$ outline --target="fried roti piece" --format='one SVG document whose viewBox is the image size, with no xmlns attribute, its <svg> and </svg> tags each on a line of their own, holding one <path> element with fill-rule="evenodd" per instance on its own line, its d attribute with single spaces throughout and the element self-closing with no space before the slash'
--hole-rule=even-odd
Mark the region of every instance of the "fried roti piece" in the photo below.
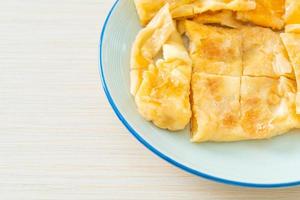
<svg viewBox="0 0 300 200">
<path fill-rule="evenodd" d="M 278 78 L 280 79 L 275 79 L 263 77 L 249 77 L 243 76 L 241 82 L 241 125 L 250 139 L 263 139 L 270 138 L 277 135 L 283 134 L 290 130 L 299 126 L 299 117 L 296 115 L 295 106 L 296 82 L 283 77 Z"/>
<path fill-rule="evenodd" d="M 179 34 L 180 33 L 174 32 L 163 47 L 163 59 L 158 60 L 155 65 L 151 63 L 149 68 L 143 72 L 143 78 L 140 86 L 136 94 L 135 99 L 140 114 L 146 119 L 153 122 L 157 126 L 164 129 L 168 129 L 174 131 L 184 129 L 187 124 L 189 123 L 191 115 L 191 111 L 189 98 L 190 92 L 190 84 L 192 67 L 192 63 L 187 51 Z"/>
<path fill-rule="evenodd" d="M 185 21 L 185 28 L 186 34 L 190 40 L 190 44 L 189 49 L 190 55 L 193 61 L 193 72 L 203 72 L 207 73 L 225 75 L 238 76 L 242 75 L 242 38 L 240 32 L 236 30 L 226 28 L 210 26 L 203 25 L 192 21 Z"/>
<path fill-rule="evenodd" d="M 198 0 L 193 3 L 194 5 L 194 14 L 197 14 L 209 11 L 229 10 L 234 11 L 245 11 L 254 10 L 256 7 L 256 2 L 253 0 Z"/>
<path fill-rule="evenodd" d="M 164 129 L 168 129 L 174 131 L 184 129 L 189 122 L 191 115 L 191 111 L 189 99 L 190 89 L 190 84 L 192 65 L 191 60 L 185 48 L 181 37 L 176 30 L 176 24 L 173 22 L 168 4 L 163 7 L 148 25 L 138 35 L 133 45 L 131 60 L 131 93 L 135 96 L 135 100 L 138 110 L 143 117 L 148 120 L 153 122 L 157 126 Z M 155 58 L 161 49 L 163 50 L 163 59 L 160 59 L 155 62 Z"/>
<path fill-rule="evenodd" d="M 141 83 L 142 78 L 142 74 L 144 70 L 148 69 L 149 65 L 153 63 L 155 58 L 161 49 L 164 43 L 168 40 L 170 36 L 176 29 L 169 10 L 169 6 L 167 5 L 162 8 L 148 25 L 138 33 L 134 42 L 132 46 L 131 55 L 130 65 L 131 69 L 131 94 L 135 95 Z"/>
<path fill-rule="evenodd" d="M 241 20 L 241 21 L 254 23 L 254 24 L 266 27 L 271 27 L 271 28 L 280 30 L 282 29 L 284 25 L 284 21 L 283 16 L 285 12 L 285 0 L 256 0 L 256 7 L 254 10 L 246 11 L 241 11 L 237 13 L 237 19 Z"/>
<path fill-rule="evenodd" d="M 300 1 L 298 0 L 285 0 L 285 17 L 284 15 L 285 23 L 288 24 L 300 24 Z"/>
<path fill-rule="evenodd" d="M 216 12 L 210 11 L 197 15 L 193 18 L 191 19 L 195 22 L 197 22 L 203 24 L 216 24 L 221 25 L 227 27 L 233 28 L 237 28 L 241 26 L 241 23 L 238 21 L 236 19 L 233 12 L 228 10 L 224 10 L 220 11 L 214 11 Z"/>
<path fill-rule="evenodd" d="M 256 4 L 254 0 L 153 0 L 134 0 L 139 17 L 142 25 L 146 25 L 156 14 L 160 9 L 162 7 L 166 4 L 170 4 L 170 10 L 172 14 L 173 18 L 177 18 L 188 17 L 208 11 L 217 11 L 225 9 L 225 10 L 240 11 L 250 10 L 254 9 Z"/>
<path fill-rule="evenodd" d="M 296 85 L 295 81 L 282 77 L 275 79 L 263 77 L 248 77 L 250 76 L 235 77 L 205 74 L 203 73 L 194 73 L 192 79 L 192 125 L 191 129 L 193 142 L 203 142 L 207 141 L 224 142 L 245 140 L 264 139 L 283 134 L 292 129 L 300 127 L 300 120 L 295 111 L 295 105 Z"/>
<path fill-rule="evenodd" d="M 243 75 L 252 76 L 263 76 L 277 78 L 280 76 L 286 76 L 292 78 L 294 78 L 293 68 L 290 63 L 286 50 L 280 38 L 279 33 L 274 32 L 268 28 L 245 26 L 241 30 L 243 37 Z"/>
<path fill-rule="evenodd" d="M 292 33 L 283 33 L 281 34 L 280 35 L 282 40 L 285 46 L 292 64 L 294 69 L 298 87 L 297 97 L 296 98 L 296 102 L 297 114 L 300 114 L 300 71 L 300 34 Z"/>
<path fill-rule="evenodd" d="M 248 139 L 239 123 L 240 119 L 240 105 L 239 101 L 240 95 L 240 77 L 222 76 L 196 72 L 192 76 L 192 112 L 193 112 L 191 124 L 192 142 L 219 141 L 234 141 Z"/>
<path fill-rule="evenodd" d="M 194 12 L 188 8 L 186 8 L 186 4 L 187 5 L 195 1 L 195 0 L 145 0 L 134 0 L 134 1 L 138 15 L 139 15 L 140 21 L 142 25 L 147 25 L 149 21 L 150 21 L 165 4 L 169 4 L 170 8 L 170 11 L 175 10 L 173 11 L 178 13 L 178 15 L 182 15 L 186 16 L 190 15 Z"/>
</svg>

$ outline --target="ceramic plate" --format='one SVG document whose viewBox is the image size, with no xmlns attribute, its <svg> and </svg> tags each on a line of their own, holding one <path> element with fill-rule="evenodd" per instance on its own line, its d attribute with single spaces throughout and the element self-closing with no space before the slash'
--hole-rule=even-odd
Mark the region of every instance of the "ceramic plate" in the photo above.
<svg viewBox="0 0 300 200">
<path fill-rule="evenodd" d="M 100 63 L 99 68 L 104 90 L 111 105 L 116 114 L 129 131 L 135 137 L 150 150 L 163 159 L 176 166 L 188 172 L 204 178 L 228 184 L 251 187 L 283 187 L 292 186 L 300 184 L 300 134 L 297 130 L 283 136 L 277 137 L 273 139 L 260 141 L 252 141 L 229 143 L 212 143 L 194 144 L 189 141 L 189 127 L 185 130 L 178 133 L 173 133 L 156 128 L 153 124 L 146 121 L 138 114 L 133 98 L 129 92 L 129 61 L 131 45 L 136 35 L 141 28 L 139 24 L 133 1 L 131 0 L 120 0 L 115 3 L 106 20 L 103 29 L 100 40 Z"/>
</svg>

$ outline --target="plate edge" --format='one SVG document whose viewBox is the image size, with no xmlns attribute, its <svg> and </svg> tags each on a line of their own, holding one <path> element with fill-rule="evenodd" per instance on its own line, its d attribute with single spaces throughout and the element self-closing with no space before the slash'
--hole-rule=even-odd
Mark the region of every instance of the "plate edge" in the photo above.
<svg viewBox="0 0 300 200">
<path fill-rule="evenodd" d="M 98 69 L 103 89 L 108 101 L 114 112 L 118 118 L 131 134 L 142 144 L 149 150 L 156 155 L 162 159 L 186 172 L 200 177 L 205 179 L 224 184 L 229 185 L 242 187 L 255 188 L 267 189 L 268 188 L 283 188 L 296 186 L 300 185 L 300 179 L 299 181 L 283 183 L 267 184 L 254 183 L 242 182 L 226 179 L 207 174 L 196 170 L 186 166 L 174 160 L 158 150 L 141 137 L 138 132 L 134 130 L 122 115 L 115 104 L 111 96 L 106 83 L 103 70 L 102 55 L 102 49 L 103 41 L 107 25 L 112 14 L 115 8 L 120 1 L 121 0 L 116 0 L 113 5 L 108 14 L 104 22 L 101 33 L 99 43 L 99 52 Z"/>
</svg>

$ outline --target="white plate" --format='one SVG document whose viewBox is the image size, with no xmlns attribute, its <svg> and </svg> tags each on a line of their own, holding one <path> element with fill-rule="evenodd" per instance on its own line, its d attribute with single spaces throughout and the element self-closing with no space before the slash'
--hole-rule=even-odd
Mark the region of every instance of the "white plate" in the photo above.
<svg viewBox="0 0 300 200">
<path fill-rule="evenodd" d="M 136 35 L 141 28 L 139 24 L 133 1 L 131 0 L 118 0 L 114 5 L 107 18 L 101 36 L 100 47 L 100 64 L 99 69 L 105 93 L 112 107 L 119 118 L 127 128 L 140 142 L 157 155 L 174 165 L 190 173 L 212 180 L 233 185 L 253 187 L 286 187 L 300 184 L 300 134 L 295 134 L 298 130 L 283 136 L 277 137 L 273 139 L 260 141 L 252 141 L 229 143 L 212 143 L 194 144 L 189 141 L 189 133 L 188 128 L 180 133 L 173 133 L 156 128 L 153 124 L 146 121 L 138 114 L 133 98 L 129 92 L 129 61 L 131 45 Z"/>
</svg>

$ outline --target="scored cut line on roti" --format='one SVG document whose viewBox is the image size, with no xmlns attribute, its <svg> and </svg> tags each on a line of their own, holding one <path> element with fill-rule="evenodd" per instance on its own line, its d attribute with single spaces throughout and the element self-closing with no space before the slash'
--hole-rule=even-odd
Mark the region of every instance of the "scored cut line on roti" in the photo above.
<svg viewBox="0 0 300 200">
<path fill-rule="evenodd" d="M 181 20 L 177 27 L 173 18 L 181 14 L 185 15 L 190 12 L 189 6 L 192 6 L 194 15 L 201 1 L 169 1 L 157 14 L 147 26 L 139 33 L 133 46 L 131 61 L 131 84 L 135 86 L 132 91 L 140 114 L 146 119 L 153 122 L 158 127 L 174 131 L 183 129 L 191 119 L 192 142 L 214 141 L 218 142 L 268 138 L 285 133 L 291 129 L 300 127 L 300 118 L 296 113 L 300 112 L 300 93 L 297 89 L 295 78 L 300 83 L 299 57 L 300 47 L 296 32 L 299 24 L 290 24 L 285 29 L 295 34 L 289 33 L 280 34 L 269 29 L 260 27 L 245 26 L 235 20 L 235 16 L 230 10 L 212 11 L 202 13 L 189 20 Z M 241 11 L 237 14 L 246 14 L 251 17 L 260 16 L 259 20 L 270 18 L 268 27 L 277 28 L 273 23 L 275 18 L 283 20 L 282 5 L 280 0 L 274 0 L 270 2 L 258 0 L 258 7 L 251 11 Z M 184 46 L 183 40 L 177 31 L 178 27 L 181 34 L 186 33 L 189 39 L 189 54 Z M 206 4 L 211 10 L 218 9 L 219 4 L 213 1 L 214 6 Z M 235 0 L 225 5 L 232 6 L 240 0 Z M 162 49 L 163 55 L 162 59 L 156 59 Z M 222 25 L 225 27 L 206 25 L 205 23 Z M 281 3 L 276 5 L 269 4 L 276 1 Z M 210 2 L 203 0 L 201 4 Z M 261 4 L 266 12 L 262 12 Z M 227 28 L 235 27 L 235 23 L 238 29 Z M 254 21 L 258 25 L 260 22 Z"/>
<path fill-rule="evenodd" d="M 264 139 L 283 134 L 291 129 L 300 127 L 300 119 L 295 112 L 295 105 L 296 85 L 295 81 L 282 77 L 278 79 L 263 77 L 251 77 L 247 76 L 237 77 L 199 73 L 193 73 L 192 84 L 192 109 L 193 113 L 192 120 L 192 141 L 196 142 L 213 141 L 218 142 L 243 140 Z"/>
<path fill-rule="evenodd" d="M 300 34 L 292 33 L 281 33 L 280 35 L 283 42 L 285 46 L 292 64 L 294 69 L 296 79 L 298 87 L 296 88 L 298 88 L 296 100 L 296 110 L 297 114 L 300 114 L 300 70 Z"/>
</svg>

